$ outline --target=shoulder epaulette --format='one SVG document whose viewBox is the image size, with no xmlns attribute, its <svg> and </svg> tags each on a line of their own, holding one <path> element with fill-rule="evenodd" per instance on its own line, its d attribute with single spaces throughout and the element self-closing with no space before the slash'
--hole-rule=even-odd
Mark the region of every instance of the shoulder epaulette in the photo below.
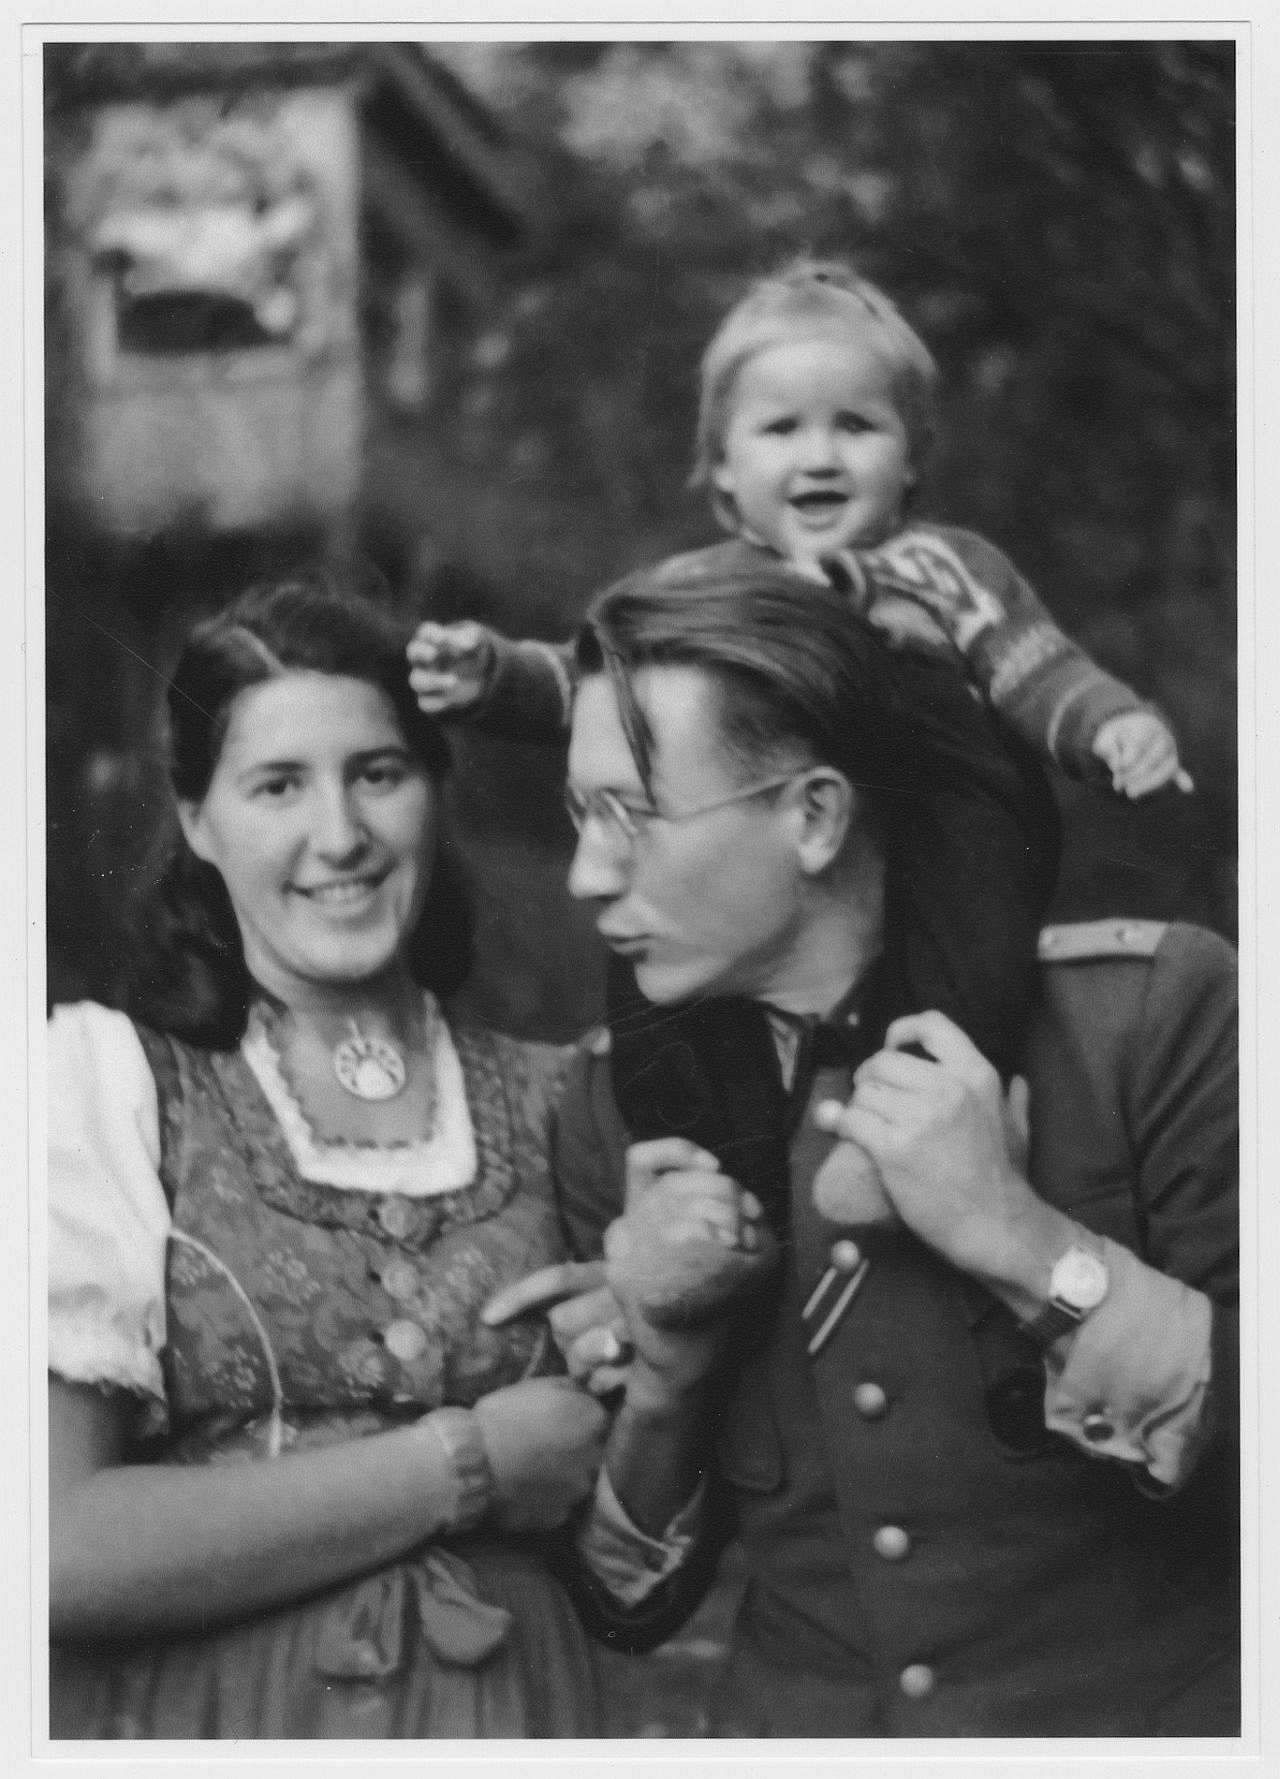
<svg viewBox="0 0 1280 1779">
<path fill-rule="evenodd" d="M 1109 958 L 1150 958 L 1155 954 L 1167 929 L 1167 922 L 1144 919 L 1109 918 L 1097 921 L 1058 924 L 1044 928 L 1039 935 L 1038 956 L 1042 963 L 1060 963 Z"/>
<path fill-rule="evenodd" d="M 582 1047 L 589 1056 L 600 1058 L 609 1055 L 611 1051 L 611 1034 L 607 1026 L 601 1025 L 589 1030 L 582 1040 Z"/>
</svg>

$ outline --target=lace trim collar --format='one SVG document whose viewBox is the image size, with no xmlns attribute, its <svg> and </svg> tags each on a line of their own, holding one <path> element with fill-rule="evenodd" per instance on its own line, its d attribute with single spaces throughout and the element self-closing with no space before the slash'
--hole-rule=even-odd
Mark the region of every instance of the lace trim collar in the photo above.
<svg viewBox="0 0 1280 1779">
<path fill-rule="evenodd" d="M 476 1144 L 461 1063 L 444 1019 L 435 1017 L 436 1127 L 431 1137 L 387 1145 L 354 1141 L 332 1141 L 318 1137 L 285 1079 L 276 1051 L 258 1014 L 253 1013 L 240 1044 L 241 1054 L 257 1081 L 279 1125 L 299 1175 L 310 1182 L 370 1193 L 397 1193 L 407 1197 L 427 1197 L 456 1191 L 474 1182 L 478 1170 Z M 432 999 L 428 1012 L 438 1012 Z"/>
</svg>

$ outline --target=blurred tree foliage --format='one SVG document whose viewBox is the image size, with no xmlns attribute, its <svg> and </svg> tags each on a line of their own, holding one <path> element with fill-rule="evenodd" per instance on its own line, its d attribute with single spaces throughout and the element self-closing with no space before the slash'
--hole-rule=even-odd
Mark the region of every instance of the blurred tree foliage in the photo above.
<svg viewBox="0 0 1280 1779">
<path fill-rule="evenodd" d="M 645 42 L 439 43 L 432 50 L 484 102 L 496 127 L 531 146 L 552 197 L 554 226 L 479 317 L 440 311 L 434 403 L 422 417 L 384 417 L 371 434 L 362 535 L 390 578 L 419 609 L 480 615 L 515 633 L 565 635 L 592 591 L 634 565 L 713 538 L 713 519 L 687 491 L 698 357 L 717 319 L 751 277 L 801 249 L 845 255 L 890 290 L 933 347 L 944 372 L 944 430 L 920 510 L 982 531 L 1012 554 L 1070 633 L 1172 714 L 1199 791 L 1138 809 L 1065 785 L 1070 841 L 1058 908 L 1065 917 L 1123 912 L 1195 918 L 1233 930 L 1235 837 L 1234 714 L 1234 45 L 1210 42 Z M 464 736 L 458 810 L 483 901 L 481 1007 L 517 1028 L 566 1032 L 594 1011 L 585 921 L 568 918 L 558 882 L 568 838 L 556 825 L 558 762 L 543 753 Z"/>
<path fill-rule="evenodd" d="M 933 347 L 944 372 L 944 430 L 920 510 L 986 532 L 1018 561 L 1071 634 L 1173 715 L 1199 792 L 1137 809 L 1064 785 L 1070 839 L 1058 911 L 1073 918 L 1116 911 L 1196 918 L 1233 931 L 1235 842 L 1234 46 L 1210 42 L 829 42 L 464 44 L 437 49 L 512 129 L 541 144 L 555 183 L 559 224 L 552 248 L 473 343 L 421 494 L 439 559 L 468 565 L 466 585 L 428 576 L 428 592 L 444 610 L 467 606 L 509 629 L 562 634 L 592 590 L 635 564 L 711 538 L 714 522 L 686 489 L 699 355 L 717 319 L 751 277 L 801 249 L 845 255 L 891 291 Z M 508 812 L 518 826 L 533 806 L 523 794 Z"/>
</svg>

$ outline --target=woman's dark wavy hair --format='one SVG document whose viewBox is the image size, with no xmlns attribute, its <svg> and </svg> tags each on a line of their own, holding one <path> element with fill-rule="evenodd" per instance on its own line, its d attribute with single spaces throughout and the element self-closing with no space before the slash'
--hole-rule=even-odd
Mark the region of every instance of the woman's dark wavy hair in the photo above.
<svg viewBox="0 0 1280 1779">
<path fill-rule="evenodd" d="M 402 629 L 374 606 L 318 574 L 256 583 L 189 635 L 167 689 L 170 781 L 176 800 L 200 802 L 209 788 L 224 741 L 234 700 L 241 691 L 276 676 L 280 669 L 315 672 L 365 681 L 382 689 L 392 703 L 407 745 L 437 784 L 451 763 L 442 729 L 420 710 L 410 690 Z M 177 815 L 142 913 L 130 974 L 127 1009 L 136 1020 L 196 1044 L 231 1049 L 244 1033 L 252 988 L 230 899 L 218 870 L 194 856 L 177 826 Z M 446 843 L 439 848 L 424 908 L 411 942 L 410 965 L 417 980 L 442 996 L 459 988 L 471 960 L 472 914 Z"/>
</svg>

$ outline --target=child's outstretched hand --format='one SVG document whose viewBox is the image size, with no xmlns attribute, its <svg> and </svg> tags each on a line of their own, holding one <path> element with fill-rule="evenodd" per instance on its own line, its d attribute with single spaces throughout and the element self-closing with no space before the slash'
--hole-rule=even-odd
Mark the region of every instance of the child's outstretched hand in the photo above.
<svg viewBox="0 0 1280 1779">
<path fill-rule="evenodd" d="M 428 621 L 421 624 L 408 645 L 410 685 L 422 710 L 433 716 L 464 710 L 475 704 L 483 694 L 493 665 L 495 652 L 490 632 L 482 624 L 466 620 L 447 624 Z"/>
<path fill-rule="evenodd" d="M 1140 799 L 1170 785 L 1186 793 L 1194 789 L 1193 781 L 1180 763 L 1175 739 L 1163 721 L 1152 711 L 1130 711 L 1113 716 L 1102 724 L 1094 740 L 1092 752 L 1110 771 L 1113 791 L 1132 800 Z"/>
</svg>

